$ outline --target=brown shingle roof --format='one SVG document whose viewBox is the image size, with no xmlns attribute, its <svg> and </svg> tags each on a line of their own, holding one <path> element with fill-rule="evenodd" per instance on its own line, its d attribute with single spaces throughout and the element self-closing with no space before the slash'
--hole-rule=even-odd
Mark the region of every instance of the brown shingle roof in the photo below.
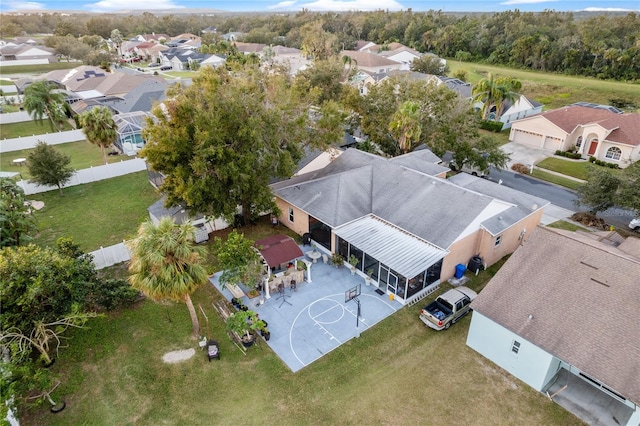
<svg viewBox="0 0 640 426">
<path fill-rule="evenodd" d="M 634 113 L 628 114 L 614 114 L 614 116 L 606 120 L 599 123 L 602 126 L 607 129 L 615 129 L 606 138 L 606 140 L 635 146 L 640 145 L 640 114 Z"/>
<path fill-rule="evenodd" d="M 285 263 L 304 255 L 296 242 L 291 237 L 284 235 L 274 235 L 255 242 L 254 245 L 261 253 L 270 267 L 276 267 L 281 264 Z"/>
<path fill-rule="evenodd" d="M 400 64 L 396 61 L 388 59 L 376 54 L 366 52 L 354 51 L 345 50 L 341 52 L 341 55 L 345 55 L 355 60 L 358 66 L 367 67 L 377 67 L 389 65 L 396 65 Z"/>
<path fill-rule="evenodd" d="M 569 363 L 637 404 L 640 400 L 640 322 L 637 317 L 640 306 L 640 261 L 609 246 L 602 246 L 596 241 L 547 228 L 537 228 L 528 240 L 510 258 L 471 305 L 473 309 L 558 358 Z"/>
<path fill-rule="evenodd" d="M 618 114 L 606 110 L 573 105 L 542 113 L 541 115 L 554 124 L 570 134 L 577 126 L 609 119 L 610 118 Z"/>
</svg>

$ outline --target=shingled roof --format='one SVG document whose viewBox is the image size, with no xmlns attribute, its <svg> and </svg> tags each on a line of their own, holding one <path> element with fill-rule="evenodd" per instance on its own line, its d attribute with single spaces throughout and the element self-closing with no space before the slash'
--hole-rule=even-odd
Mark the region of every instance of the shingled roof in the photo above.
<svg viewBox="0 0 640 426">
<path fill-rule="evenodd" d="M 539 227 L 503 266 L 471 305 L 474 310 L 558 358 L 574 366 L 637 404 L 640 400 L 640 330 L 637 310 L 640 306 L 640 260 L 611 247 L 590 239 L 577 237 L 569 232 Z"/>
</svg>

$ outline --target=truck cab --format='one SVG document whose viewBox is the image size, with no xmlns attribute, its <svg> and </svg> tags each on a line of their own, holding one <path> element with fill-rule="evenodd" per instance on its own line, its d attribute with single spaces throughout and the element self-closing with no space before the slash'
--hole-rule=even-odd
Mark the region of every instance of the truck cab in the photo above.
<svg viewBox="0 0 640 426">
<path fill-rule="evenodd" d="M 438 330 L 447 329 L 460 318 L 470 312 L 470 305 L 477 295 L 476 292 L 466 287 L 461 286 L 450 290 L 439 296 L 432 302 L 426 306 L 421 310 L 420 317 L 423 323 L 431 328 Z"/>
</svg>

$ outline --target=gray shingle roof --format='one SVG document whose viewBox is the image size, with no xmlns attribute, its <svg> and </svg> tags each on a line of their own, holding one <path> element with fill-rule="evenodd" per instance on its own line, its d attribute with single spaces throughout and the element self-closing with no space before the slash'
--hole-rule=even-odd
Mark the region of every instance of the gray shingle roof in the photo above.
<svg viewBox="0 0 640 426">
<path fill-rule="evenodd" d="M 474 301 L 471 306 L 477 312 L 506 328 L 558 358 L 570 364 L 636 403 L 640 403 L 640 331 L 638 317 L 640 302 L 640 260 L 619 253 L 617 249 L 586 238 L 581 239 L 568 232 L 539 227 L 511 257 Z"/>
</svg>

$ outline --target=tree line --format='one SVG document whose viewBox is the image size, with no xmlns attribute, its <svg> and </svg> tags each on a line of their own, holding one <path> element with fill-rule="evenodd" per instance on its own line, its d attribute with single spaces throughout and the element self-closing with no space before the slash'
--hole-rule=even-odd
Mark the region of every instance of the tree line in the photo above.
<svg viewBox="0 0 640 426">
<path fill-rule="evenodd" d="M 337 53 L 341 48 L 353 49 L 357 40 L 368 40 L 384 46 L 392 42 L 399 42 L 423 52 L 432 52 L 441 56 L 467 61 L 478 61 L 521 68 L 619 80 L 632 81 L 640 79 L 640 49 L 639 40 L 640 16 L 634 12 L 610 14 L 559 12 L 551 10 L 540 12 L 523 12 L 514 10 L 490 14 L 448 14 L 441 11 L 415 12 L 410 10 L 395 12 L 385 11 L 337 13 L 317 13 L 305 11 L 289 14 L 219 14 L 208 16 L 194 14 L 157 16 L 148 12 L 138 15 L 49 14 L 3 15 L 2 38 L 24 34 L 51 33 L 60 37 L 100 36 L 107 39 L 116 27 L 127 37 L 148 33 L 162 33 L 173 37 L 185 32 L 200 35 L 203 29 L 213 27 L 217 32 L 203 34 L 208 45 L 219 35 L 232 31 L 244 33 L 242 41 L 268 44 L 281 44 L 291 47 L 302 48 L 305 25 L 320 25 L 323 31 L 317 33 L 319 38 L 327 33 L 334 36 L 330 47 Z"/>
</svg>

